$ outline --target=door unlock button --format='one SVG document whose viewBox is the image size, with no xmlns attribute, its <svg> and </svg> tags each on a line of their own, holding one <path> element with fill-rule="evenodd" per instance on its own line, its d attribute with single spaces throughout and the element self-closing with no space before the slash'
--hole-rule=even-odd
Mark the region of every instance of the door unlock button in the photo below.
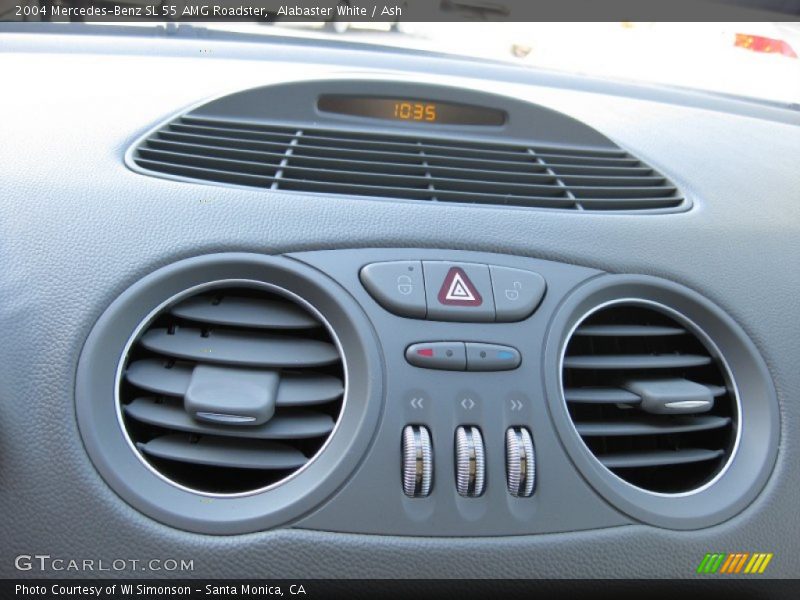
<svg viewBox="0 0 800 600">
<path fill-rule="evenodd" d="M 526 270 L 496 266 L 490 266 L 490 270 L 493 293 L 495 301 L 496 321 L 501 322 L 508 322 L 519 321 L 526 318 L 533 313 L 541 301 L 545 293 L 546 285 L 544 278 L 539 274 Z"/>
</svg>

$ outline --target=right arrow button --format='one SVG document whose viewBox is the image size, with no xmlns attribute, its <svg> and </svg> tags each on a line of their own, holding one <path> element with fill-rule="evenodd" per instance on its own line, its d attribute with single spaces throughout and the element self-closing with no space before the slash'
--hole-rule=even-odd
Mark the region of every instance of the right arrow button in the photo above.
<svg viewBox="0 0 800 600">
<path fill-rule="evenodd" d="M 546 283 L 543 277 L 537 273 L 525 270 L 498 266 L 490 266 L 490 272 L 495 303 L 496 317 L 496 322 L 511 322 L 523 320 L 532 314 L 541 302 L 546 290 Z"/>
</svg>

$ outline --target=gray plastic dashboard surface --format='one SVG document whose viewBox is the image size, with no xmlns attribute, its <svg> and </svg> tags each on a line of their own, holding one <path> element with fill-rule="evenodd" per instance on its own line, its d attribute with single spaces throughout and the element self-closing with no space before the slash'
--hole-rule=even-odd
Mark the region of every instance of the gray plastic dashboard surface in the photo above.
<svg viewBox="0 0 800 600">
<path fill-rule="evenodd" d="M 104 53 L 118 40 L 98 37 L 88 42 L 62 35 L 55 44 L 5 35 L 0 65 L 12 84 L 1 97 L 3 182 L 0 191 L 0 320 L 6 341 L 0 349 L 0 524 L 0 576 L 42 576 L 13 569 L 17 554 L 43 552 L 62 557 L 180 557 L 194 559 L 193 576 L 206 577 L 327 577 L 564 577 L 564 564 L 581 565 L 581 576 L 691 577 L 706 551 L 774 551 L 769 575 L 796 576 L 800 541 L 794 527 L 800 482 L 800 374 L 797 342 L 800 332 L 800 212 L 798 208 L 800 130 L 793 124 L 759 118 L 759 110 L 745 115 L 659 101 L 659 93 L 615 95 L 601 84 L 547 87 L 548 79 L 517 75 L 502 68 L 458 66 L 449 76 L 446 58 L 430 62 L 438 81 L 526 98 L 581 119 L 674 177 L 696 202 L 691 212 L 659 217 L 565 214 L 421 205 L 255 192 L 173 182 L 133 174 L 122 162 L 123 151 L 144 131 L 202 98 L 300 76 L 290 51 L 271 55 L 268 46 L 250 46 L 247 53 L 228 53 L 229 44 L 187 40 L 124 40 L 125 53 Z M 81 349 L 92 326 L 112 300 L 148 272 L 185 257 L 232 250 L 275 254 L 303 250 L 377 246 L 467 249 L 543 258 L 616 272 L 652 274 L 684 284 L 718 304 L 744 328 L 766 360 L 781 406 L 781 445 L 772 475 L 759 497 L 740 514 L 709 530 L 682 532 L 637 525 L 595 531 L 496 538 L 444 538 L 359 535 L 288 529 L 231 537 L 202 536 L 170 528 L 142 515 L 114 494 L 93 467 L 80 441 L 74 411 L 75 370 Z M 305 53 L 301 78 L 352 74 L 425 80 L 425 59 L 340 52 L 326 53 L 322 62 Z"/>
</svg>

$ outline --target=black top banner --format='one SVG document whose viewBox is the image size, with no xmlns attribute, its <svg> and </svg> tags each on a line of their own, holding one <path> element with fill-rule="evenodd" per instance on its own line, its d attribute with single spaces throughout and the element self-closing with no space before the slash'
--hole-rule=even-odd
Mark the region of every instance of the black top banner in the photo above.
<svg viewBox="0 0 800 600">
<path fill-rule="evenodd" d="M 386 0 L 295 0 L 287 2 L 275 0 L 0 0 L 0 21 L 74 22 L 223 21 L 299 22 L 308 21 L 331 23 L 340 21 L 364 23 L 492 21 L 512 22 L 541 21 L 791 21 L 800 18 L 800 0 Z"/>
</svg>

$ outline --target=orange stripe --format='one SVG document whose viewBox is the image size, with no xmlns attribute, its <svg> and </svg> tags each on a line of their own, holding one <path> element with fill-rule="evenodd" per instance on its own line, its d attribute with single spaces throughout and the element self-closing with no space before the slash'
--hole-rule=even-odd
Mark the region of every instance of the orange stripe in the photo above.
<svg viewBox="0 0 800 600">
<path fill-rule="evenodd" d="M 728 572 L 729 565 L 734 561 L 734 559 L 738 557 L 738 554 L 731 553 L 728 556 L 722 567 L 719 571 L 719 573 L 723 573 L 723 574 Z"/>
<path fill-rule="evenodd" d="M 739 565 L 741 560 L 745 555 L 744 553 L 738 553 L 736 559 L 730 568 L 729 573 L 735 573 Z"/>
<path fill-rule="evenodd" d="M 744 565 L 746 561 L 749 556 L 749 553 L 743 553 L 742 557 L 738 563 L 734 572 L 739 573 L 744 566 Z"/>
</svg>

